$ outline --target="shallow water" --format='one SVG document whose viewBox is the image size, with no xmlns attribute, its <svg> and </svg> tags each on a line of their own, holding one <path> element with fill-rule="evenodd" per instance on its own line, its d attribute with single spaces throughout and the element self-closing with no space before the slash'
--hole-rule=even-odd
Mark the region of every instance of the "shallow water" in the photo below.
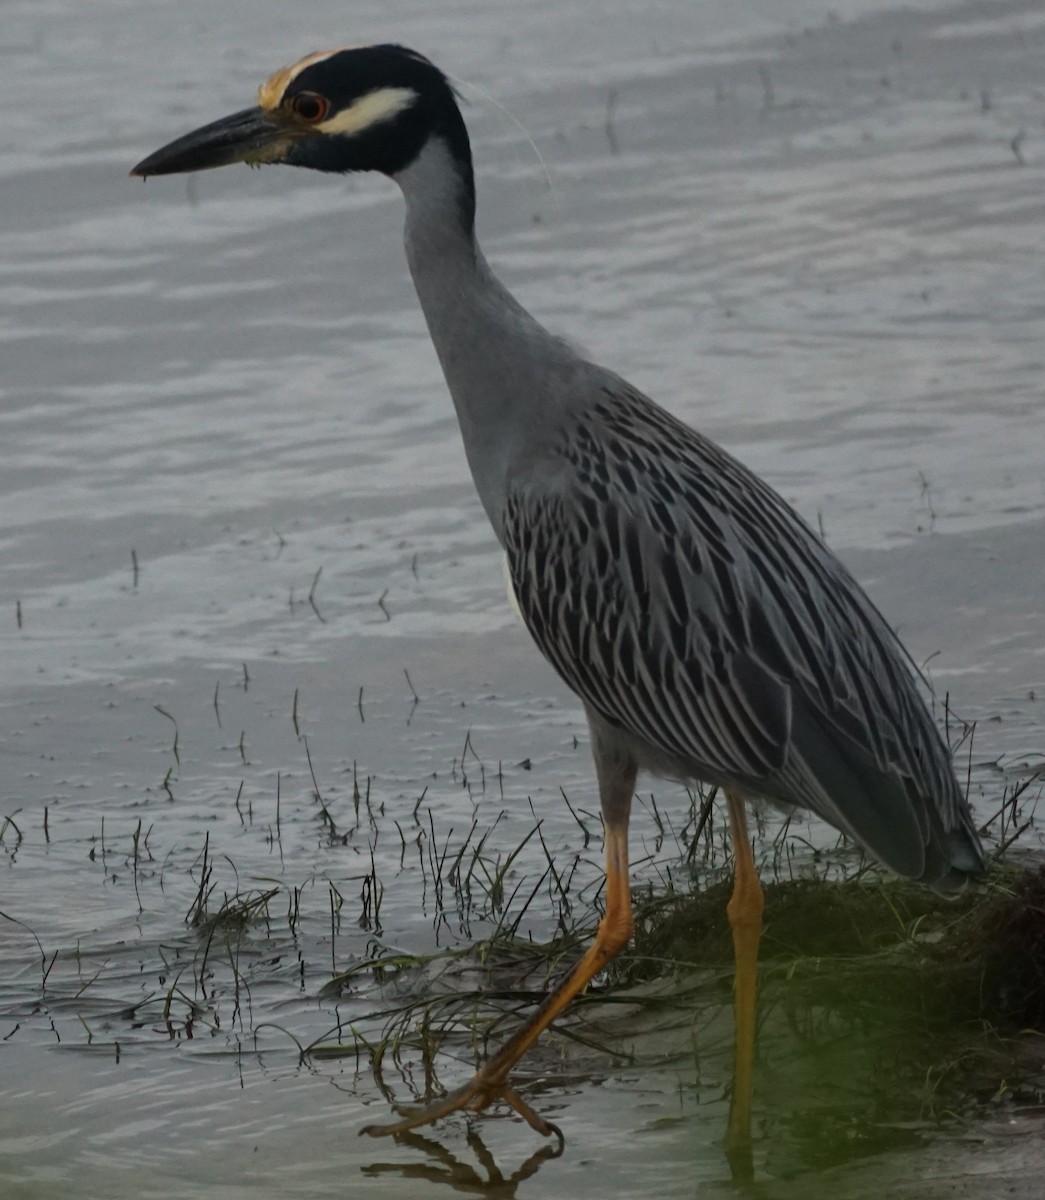
<svg viewBox="0 0 1045 1200">
<path fill-rule="evenodd" d="M 962 718 L 978 722 L 970 765 L 973 802 L 986 820 L 1008 782 L 1045 762 L 1045 504 L 1041 404 L 1045 163 L 1040 64 L 1045 28 L 1036 3 L 886 5 L 782 3 L 531 4 L 511 18 L 473 1 L 355 6 L 316 2 L 288 8 L 55 1 L 5 6 L 0 251 L 0 825 L 0 959 L 0 1173 L 4 1196 L 417 1194 L 424 1165 L 467 1187 L 469 1174 L 416 1148 L 359 1142 L 355 1129 L 389 1110 L 364 1061 L 299 1062 L 294 1045 L 367 1020 L 380 999 L 365 989 L 330 1002 L 320 992 L 331 973 L 384 946 L 420 951 L 490 931 L 492 917 L 442 914 L 423 855 L 498 821 L 489 848 L 504 860 L 540 816 L 546 839 L 577 865 L 576 886 L 596 886 L 600 864 L 558 795 L 590 811 L 592 782 L 582 715 L 510 617 L 496 548 L 469 482 L 455 424 L 402 259 L 400 197 L 380 179 L 331 180 L 278 170 L 132 183 L 125 170 L 166 139 L 244 104 L 269 70 L 315 46 L 396 37 L 477 86 L 467 112 L 479 165 L 480 226 L 488 257 L 541 318 L 738 453 L 824 528 Z M 565 1078 L 550 1047 L 531 1072 L 569 1145 L 517 1193 L 713 1195 L 721 1184 L 728 1036 L 705 1029 L 699 1070 L 677 1049 L 625 1069 L 595 1058 Z M 871 1152 L 803 1156 L 787 1107 L 859 1112 L 818 1078 L 789 1092 L 768 1054 L 756 1162 L 773 1194 L 892 1195 L 914 1173 L 925 1196 L 959 1194 L 956 1177 L 977 1173 L 977 1196 L 1034 1179 L 1038 1126 L 1015 1109 L 954 1133 L 887 1137 Z M 279 898 L 222 959 L 185 920 L 200 889 L 205 844 L 214 911 L 225 894 L 276 886 Z M 537 1148 L 516 1123 L 494 1119 L 477 1126 L 506 1179 Z M 639 879 L 671 859 L 642 810 L 633 837 Z M 446 1153 L 472 1161 L 461 1124 L 434 1134 Z M 361 928 L 368 876 L 384 885 L 379 920 Z M 519 932 L 550 936 L 552 909 L 535 902 Z M 517 861 L 511 887 L 544 870 L 535 841 Z M 677 815 L 686 800 L 662 785 L 657 803 Z"/>
</svg>

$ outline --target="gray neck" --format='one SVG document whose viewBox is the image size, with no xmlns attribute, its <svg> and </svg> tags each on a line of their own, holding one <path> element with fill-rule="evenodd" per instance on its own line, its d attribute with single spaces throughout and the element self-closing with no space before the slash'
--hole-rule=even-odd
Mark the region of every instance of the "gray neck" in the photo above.
<svg viewBox="0 0 1045 1200">
<path fill-rule="evenodd" d="M 432 138 L 409 167 L 395 175 L 406 199 L 405 245 L 410 271 L 457 413 L 468 460 L 480 498 L 499 538 L 508 476 L 541 449 L 562 420 L 562 389 L 551 385 L 565 368 L 572 375 L 580 364 L 573 352 L 532 318 L 493 275 L 476 242 L 460 170 L 442 139 Z"/>
</svg>

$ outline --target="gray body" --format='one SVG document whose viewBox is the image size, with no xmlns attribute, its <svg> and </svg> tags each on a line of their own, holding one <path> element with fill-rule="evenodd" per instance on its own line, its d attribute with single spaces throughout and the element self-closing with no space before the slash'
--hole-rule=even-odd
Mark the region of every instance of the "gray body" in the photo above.
<svg viewBox="0 0 1045 1200">
<path fill-rule="evenodd" d="M 746 798 L 815 811 L 899 873 L 947 892 L 984 870 L 983 851 L 940 736 L 900 643 L 853 578 L 789 506 L 754 474 L 612 373 L 582 358 L 533 319 L 493 276 L 474 239 L 475 196 L 470 146 L 453 87 L 433 63 L 406 47 L 384 44 L 316 52 L 273 74 L 258 91 L 258 104 L 184 135 L 143 159 L 131 172 L 140 177 L 213 168 L 233 162 L 279 162 L 326 172 L 378 171 L 397 180 L 407 200 L 406 249 L 413 280 L 454 402 L 476 488 L 505 554 L 516 607 L 541 650 L 586 706 L 604 824 L 605 908 L 594 942 L 531 1016 L 464 1085 L 390 1124 L 369 1126 L 362 1132 L 392 1136 L 502 1098 L 541 1135 L 562 1134 L 527 1105 L 508 1079 L 519 1058 L 628 942 L 633 929 L 628 869 L 628 822 L 638 769 L 724 787 L 734 856 L 734 890 L 726 909 L 734 942 L 736 1047 L 726 1148 L 735 1179 L 750 1182 L 758 942 L 764 902 L 746 826 Z"/>
<path fill-rule="evenodd" d="M 810 808 L 898 873 L 947 892 L 983 870 L 982 850 L 945 745 L 920 694 L 904 648 L 851 575 L 789 506 L 753 473 L 607 370 L 584 360 L 525 312 L 491 273 L 461 212 L 463 184 L 443 141 L 432 138 L 409 166 L 394 175 L 407 200 L 406 250 L 412 276 L 454 402 L 476 488 L 505 553 L 519 610 L 539 648 L 586 706 L 596 755 L 681 780 L 712 783 L 783 806 Z"/>
</svg>

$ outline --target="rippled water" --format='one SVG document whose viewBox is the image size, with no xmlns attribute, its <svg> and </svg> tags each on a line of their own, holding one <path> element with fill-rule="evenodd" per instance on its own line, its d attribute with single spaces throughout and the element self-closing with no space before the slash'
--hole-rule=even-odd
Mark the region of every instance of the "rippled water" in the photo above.
<svg viewBox="0 0 1045 1200">
<path fill-rule="evenodd" d="M 983 818 L 996 809 L 1004 783 L 1045 761 L 1045 488 L 1042 396 L 1045 224 L 1044 23 L 1037 3 L 922 4 L 894 13 L 880 3 L 653 3 L 413 4 L 257 6 L 54 0 L 3 8 L 0 263 L 0 797 L 0 979 L 0 1179 L 4 1197 L 418 1194 L 417 1164 L 450 1170 L 420 1149 L 358 1142 L 355 1129 L 388 1109 L 368 1070 L 343 1059 L 302 1068 L 286 1030 L 303 1043 L 373 1011 L 374 995 L 320 996 L 331 971 L 383 946 L 422 950 L 461 935 L 439 920 L 423 864 L 404 855 L 395 822 L 428 845 L 459 845 L 474 818 L 503 859 L 532 828 L 531 797 L 550 841 L 579 857 L 578 884 L 598 880 L 598 859 L 559 800 L 559 787 L 590 809 L 592 781 L 581 712 L 516 627 L 504 601 L 498 553 L 468 479 L 456 425 L 402 260 L 400 197 L 385 181 L 237 170 L 137 185 L 125 171 L 164 140 L 246 103 L 270 69 L 320 45 L 393 38 L 414 44 L 464 81 L 479 170 L 481 231 L 489 258 L 540 317 L 738 453 L 823 526 L 963 718 L 976 721 L 971 792 Z M 569 1146 L 517 1194 L 687 1195 L 717 1191 L 728 1052 L 719 1052 L 695 1087 L 692 1063 L 618 1069 L 599 1060 L 587 1076 L 543 1083 Z M 810 1194 L 896 1196 L 910 1174 L 943 1181 L 974 1168 L 999 1187 L 1034 1177 L 1022 1117 L 956 1140 L 920 1142 L 823 1175 L 785 1152 L 787 1122 L 765 1112 L 762 1169 Z M 250 928 L 234 962 L 201 961 L 200 936 L 184 923 L 199 890 L 205 845 L 214 894 L 279 887 L 268 922 Z M 480 1130 L 505 1178 L 536 1148 L 514 1123 L 487 1120 Z M 384 882 L 380 932 L 357 923 L 369 874 Z M 653 846 L 654 823 L 637 813 L 635 859 Z M 536 904 L 522 931 L 550 935 L 551 913 Z M 453 1155 L 469 1158 L 460 1126 L 438 1135 Z M 332 838 L 314 794 L 317 787 L 341 837 Z M 346 903 L 331 925 L 331 883 Z M 519 871 L 542 869 L 536 846 Z"/>
</svg>

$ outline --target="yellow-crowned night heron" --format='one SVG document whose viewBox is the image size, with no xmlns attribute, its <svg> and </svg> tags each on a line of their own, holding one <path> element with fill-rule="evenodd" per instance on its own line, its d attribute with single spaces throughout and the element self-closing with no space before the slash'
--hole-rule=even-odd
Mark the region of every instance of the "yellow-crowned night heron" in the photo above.
<svg viewBox="0 0 1045 1200">
<path fill-rule="evenodd" d="M 517 606 L 538 647 L 585 704 L 605 824 L 606 910 L 594 944 L 524 1026 L 462 1088 L 392 1125 L 368 1128 L 372 1134 L 399 1132 L 502 1097 L 543 1134 L 553 1130 L 509 1086 L 508 1072 L 548 1025 L 628 941 L 631 931 L 627 829 L 637 770 L 719 786 L 727 797 L 736 867 L 729 913 L 736 954 L 735 1008 L 737 1040 L 728 1147 L 742 1157 L 749 1143 L 757 957 L 763 900 L 745 824 L 745 798 L 812 810 L 900 874 L 947 892 L 982 872 L 984 855 L 942 739 L 919 693 L 903 646 L 851 575 L 779 495 L 746 468 L 609 371 L 584 359 L 530 316 L 492 274 L 476 242 L 474 181 L 468 136 L 450 83 L 429 60 L 398 45 L 382 45 L 314 53 L 273 75 L 259 90 L 258 104 L 170 143 L 133 168 L 136 176 L 189 172 L 236 162 L 289 164 L 329 172 L 378 171 L 396 180 L 406 198 L 406 257 L 457 412 L 474 483 L 505 554 Z"/>
</svg>

